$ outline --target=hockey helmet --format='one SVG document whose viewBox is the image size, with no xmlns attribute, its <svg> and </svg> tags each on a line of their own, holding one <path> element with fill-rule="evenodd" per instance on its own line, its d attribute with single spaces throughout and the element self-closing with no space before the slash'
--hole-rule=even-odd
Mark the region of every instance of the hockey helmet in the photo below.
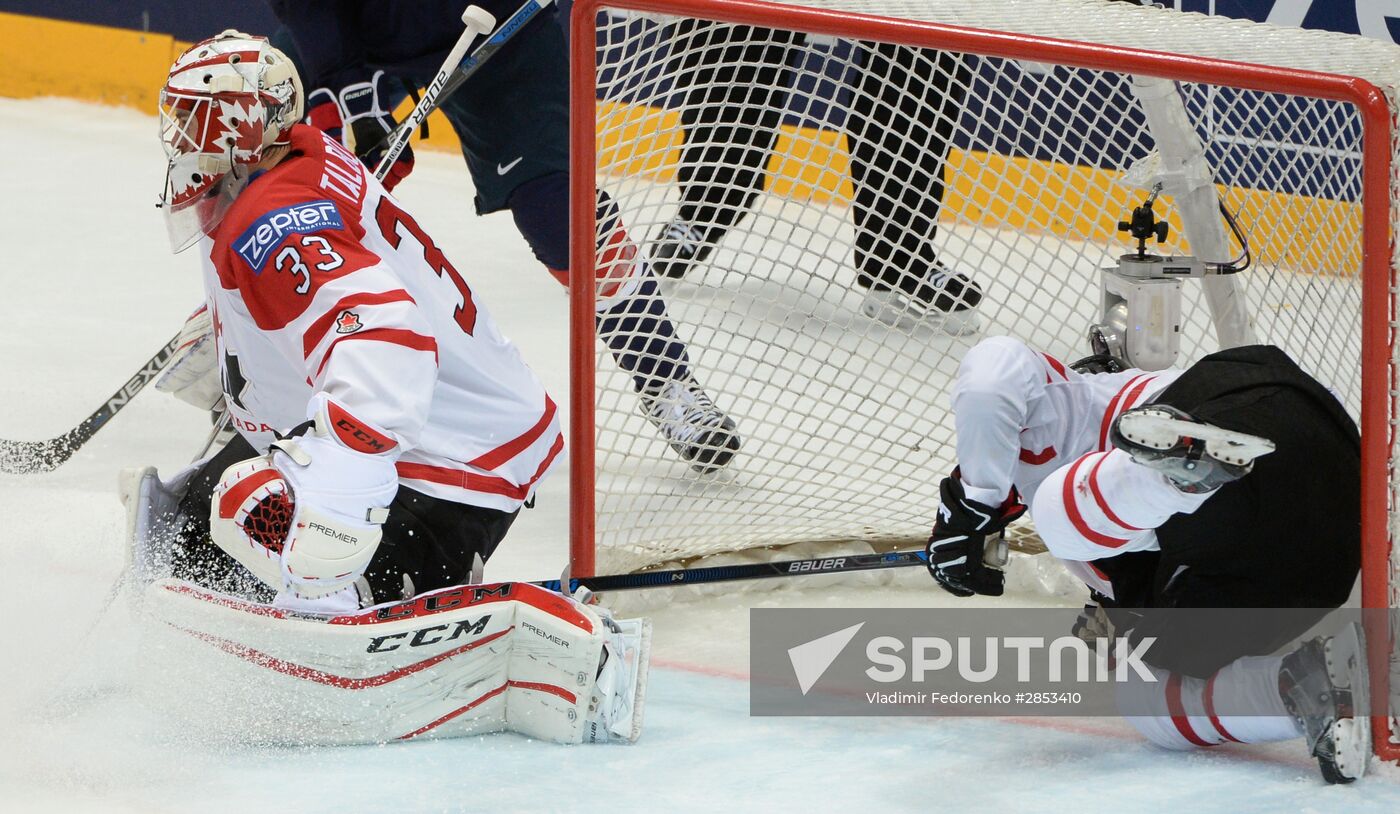
<svg viewBox="0 0 1400 814">
<path fill-rule="evenodd" d="M 287 144 L 292 126 L 303 117 L 303 91 L 293 62 L 265 39 L 229 29 L 186 50 L 174 63 L 160 97 L 159 112 L 161 139 L 168 161 L 167 180 L 160 204 L 165 213 L 173 251 L 178 253 L 193 244 L 200 236 L 211 233 L 269 147 Z"/>
</svg>

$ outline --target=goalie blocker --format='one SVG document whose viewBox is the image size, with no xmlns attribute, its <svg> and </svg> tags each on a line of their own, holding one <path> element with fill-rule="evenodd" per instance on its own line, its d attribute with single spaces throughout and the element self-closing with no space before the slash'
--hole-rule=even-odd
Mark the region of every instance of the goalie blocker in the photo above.
<svg viewBox="0 0 1400 814">
<path fill-rule="evenodd" d="M 338 616 L 278 609 L 169 577 L 168 541 L 176 525 L 179 480 L 164 485 L 151 467 L 125 471 L 120 491 L 127 506 L 131 575 L 144 586 L 142 608 L 153 632 L 145 653 L 201 717 L 231 698 L 243 704 L 234 717 L 240 738 L 284 743 L 338 745 L 377 743 L 511 731 L 557 743 L 634 742 L 640 734 L 650 648 L 650 623 L 642 619 L 614 620 L 608 612 L 533 585 L 514 583 L 454 586 Z"/>
</svg>

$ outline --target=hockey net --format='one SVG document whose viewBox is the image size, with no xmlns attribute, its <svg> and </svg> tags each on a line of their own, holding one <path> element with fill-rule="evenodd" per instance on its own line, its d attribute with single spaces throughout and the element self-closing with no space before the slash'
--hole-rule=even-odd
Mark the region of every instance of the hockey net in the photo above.
<svg viewBox="0 0 1400 814">
<path fill-rule="evenodd" d="M 1160 251 L 1230 261 L 1242 250 L 1214 210 L 1216 199 L 1235 215 L 1253 257 L 1248 271 L 1210 282 L 1184 281 L 1180 366 L 1222 347 L 1253 340 L 1277 344 L 1342 396 L 1363 435 L 1364 602 L 1373 607 L 1396 606 L 1397 564 L 1390 555 L 1395 520 L 1393 224 L 1397 189 L 1394 133 L 1400 48 L 1374 40 L 1161 10 L 1106 0 L 920 0 L 817 0 L 800 6 L 729 0 L 588 0 L 574 9 L 574 268 L 595 267 L 593 182 L 611 196 L 630 235 L 651 255 L 675 235 L 666 231 L 686 195 L 707 184 L 725 203 L 691 207 L 691 225 L 710 230 L 745 209 L 707 256 L 661 290 L 699 382 L 737 425 L 744 447 L 725 470 L 700 476 L 678 458 L 641 414 L 631 379 L 593 335 L 594 290 L 585 280 L 574 288 L 573 551 L 577 572 L 613 572 L 725 551 L 828 541 L 919 547 L 925 539 L 954 450 L 948 390 L 963 353 L 983 335 L 1012 335 L 1066 362 L 1088 354 L 1085 330 L 1100 317 L 1099 272 L 1130 245 L 1115 229 L 1156 179 L 1165 186 L 1157 211 L 1170 215 L 1170 237 Z M 958 336 L 933 320 L 881 322 L 862 312 L 872 251 L 896 274 L 922 275 L 931 261 L 973 278 L 983 291 L 977 332 Z M 927 171 L 932 160 L 944 187 L 933 225 L 907 194 L 937 195 Z M 762 150 L 762 194 L 747 198 L 746 150 Z M 754 121 L 778 136 L 753 140 Z M 1033 528 L 1014 534 L 1034 546 Z"/>
</svg>

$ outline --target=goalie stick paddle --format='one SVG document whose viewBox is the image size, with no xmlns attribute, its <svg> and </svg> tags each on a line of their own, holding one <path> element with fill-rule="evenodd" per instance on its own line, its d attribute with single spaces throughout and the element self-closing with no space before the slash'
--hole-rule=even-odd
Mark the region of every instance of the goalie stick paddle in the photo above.
<svg viewBox="0 0 1400 814">
<path fill-rule="evenodd" d="M 159 374 L 176 350 L 179 338 L 178 333 L 122 387 L 105 401 L 102 406 L 75 428 L 60 436 L 44 441 L 16 441 L 0 439 L 0 472 L 12 474 L 25 474 L 51 471 L 66 461 Z"/>
<path fill-rule="evenodd" d="M 737 565 L 703 567 L 568 579 L 569 592 L 572 596 L 581 586 L 595 592 L 678 586 L 755 579 L 852 572 L 926 565 L 928 557 L 925 551 L 913 551 L 849 555 Z M 561 591 L 561 580 L 549 580 L 532 583 L 550 590 Z"/>
</svg>

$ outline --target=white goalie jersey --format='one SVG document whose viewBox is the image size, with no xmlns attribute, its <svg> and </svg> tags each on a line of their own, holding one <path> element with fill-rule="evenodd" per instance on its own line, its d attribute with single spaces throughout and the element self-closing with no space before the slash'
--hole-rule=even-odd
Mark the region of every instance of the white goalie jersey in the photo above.
<svg viewBox="0 0 1400 814">
<path fill-rule="evenodd" d="M 291 133 L 291 154 L 274 168 L 255 176 L 201 250 L 226 399 L 235 427 L 261 452 L 275 436 L 307 421 L 326 400 L 345 418 L 335 422 L 342 442 L 364 453 L 395 453 L 400 483 L 434 497 L 506 511 L 519 509 L 564 449 L 555 402 L 431 238 L 342 145 L 312 127 L 296 126 Z"/>
<path fill-rule="evenodd" d="M 991 337 L 975 345 L 962 360 L 953 392 L 960 476 L 968 498 L 996 507 L 1005 502 L 1014 486 L 1053 551 L 1078 578 L 1105 595 L 1112 596 L 1110 584 L 1089 565 L 1089 561 L 1129 550 L 1155 547 L 1150 528 L 1124 525 L 1104 495 L 1120 486 L 1098 478 L 1110 447 L 1110 428 L 1121 413 L 1150 402 L 1183 373 L 1179 370 L 1146 371 L 1132 368 L 1118 373 L 1080 374 L 1058 360 L 1009 337 Z M 1037 494 L 1049 479 L 1056 490 L 1037 501 Z M 1142 538 L 1131 542 L 1116 535 L 1130 535 Z"/>
</svg>

